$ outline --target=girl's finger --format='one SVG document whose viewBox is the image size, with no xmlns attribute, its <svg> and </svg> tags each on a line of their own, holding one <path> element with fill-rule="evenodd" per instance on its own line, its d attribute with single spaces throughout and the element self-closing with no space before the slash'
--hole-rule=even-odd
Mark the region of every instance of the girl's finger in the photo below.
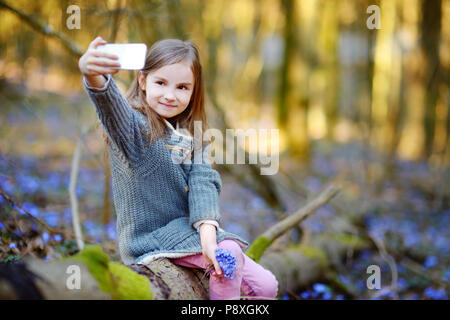
<svg viewBox="0 0 450 320">
<path fill-rule="evenodd" d="M 93 50 L 92 52 L 94 57 L 102 57 L 115 60 L 118 60 L 119 58 L 118 56 L 110 53 L 108 53 L 101 51 L 97 50 Z"/>
<path fill-rule="evenodd" d="M 118 72 L 120 70 L 116 69 L 109 68 L 97 66 L 91 66 L 89 69 L 90 72 L 94 74 L 100 75 L 107 74 L 113 74 Z"/>
<path fill-rule="evenodd" d="M 100 45 L 108 43 L 104 40 L 104 39 L 99 36 L 99 37 L 96 38 L 90 43 L 89 48 L 95 49 L 96 48 Z"/>
<path fill-rule="evenodd" d="M 220 276 L 222 273 L 221 267 L 220 266 L 217 261 L 216 259 L 213 263 L 214 264 L 215 272 L 216 274 Z"/>
<path fill-rule="evenodd" d="M 90 62 L 91 64 L 104 67 L 120 67 L 120 62 L 105 58 L 92 58 Z"/>
</svg>

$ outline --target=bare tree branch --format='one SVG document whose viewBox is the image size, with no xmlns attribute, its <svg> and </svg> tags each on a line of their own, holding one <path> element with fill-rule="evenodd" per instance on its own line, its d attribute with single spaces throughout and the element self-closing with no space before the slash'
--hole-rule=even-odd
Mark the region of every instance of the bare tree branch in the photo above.
<svg viewBox="0 0 450 320">
<path fill-rule="evenodd" d="M 257 238 L 256 238 L 251 247 L 247 250 L 247 255 L 256 261 L 260 259 L 266 248 L 272 244 L 274 240 L 290 229 L 295 226 L 308 217 L 311 213 L 315 212 L 318 208 L 332 199 L 341 189 L 341 187 L 331 185 L 320 193 L 319 195 L 293 214 L 290 215 L 271 227 Z"/>
<path fill-rule="evenodd" d="M 53 228 L 49 226 L 42 220 L 36 217 L 27 210 L 20 204 L 15 201 L 0 187 L 0 195 L 14 208 L 15 206 L 19 208 L 34 220 L 40 224 L 46 229 L 50 232 L 51 235 L 62 233 L 62 231 Z"/>
<path fill-rule="evenodd" d="M 78 47 L 75 42 L 71 40 L 64 35 L 54 30 L 52 26 L 44 23 L 40 21 L 36 18 L 32 16 L 27 14 L 20 10 L 11 6 L 4 1 L 0 0 L 0 7 L 9 11 L 14 14 L 27 24 L 33 28 L 37 31 L 49 37 L 57 40 L 73 55 L 78 58 L 82 56 L 82 51 Z"/>
</svg>

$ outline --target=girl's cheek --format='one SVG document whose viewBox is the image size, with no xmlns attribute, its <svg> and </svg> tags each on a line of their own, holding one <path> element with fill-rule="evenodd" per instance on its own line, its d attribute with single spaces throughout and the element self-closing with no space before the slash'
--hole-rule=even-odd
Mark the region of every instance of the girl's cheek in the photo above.
<svg viewBox="0 0 450 320">
<path fill-rule="evenodd" d="M 148 91 L 153 92 L 151 93 L 156 94 L 162 91 L 161 88 L 161 86 L 157 85 L 153 85 L 153 84 L 149 86 Z"/>
<path fill-rule="evenodd" d="M 178 98 L 180 101 L 189 102 L 191 97 L 191 92 L 182 92 L 184 93 L 180 93 L 179 98 Z"/>
</svg>

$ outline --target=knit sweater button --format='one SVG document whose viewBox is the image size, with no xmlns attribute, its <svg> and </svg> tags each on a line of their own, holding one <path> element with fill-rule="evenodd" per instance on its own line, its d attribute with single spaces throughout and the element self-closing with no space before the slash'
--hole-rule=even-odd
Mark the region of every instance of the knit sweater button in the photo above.
<svg viewBox="0 0 450 320">
<path fill-rule="evenodd" d="M 186 186 L 185 189 L 187 193 L 189 190 L 189 186 Z"/>
</svg>

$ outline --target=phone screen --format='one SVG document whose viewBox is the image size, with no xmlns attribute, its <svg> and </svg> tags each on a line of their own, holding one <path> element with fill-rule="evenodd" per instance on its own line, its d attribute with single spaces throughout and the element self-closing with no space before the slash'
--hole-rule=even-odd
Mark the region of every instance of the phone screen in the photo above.
<svg viewBox="0 0 450 320">
<path fill-rule="evenodd" d="M 122 44 L 109 44 L 98 46 L 97 49 L 101 51 L 117 55 L 119 57 L 120 69 L 129 70 L 139 70 L 143 68 L 145 63 L 145 59 L 147 48 L 146 44 L 142 43 L 126 43 Z"/>
</svg>

